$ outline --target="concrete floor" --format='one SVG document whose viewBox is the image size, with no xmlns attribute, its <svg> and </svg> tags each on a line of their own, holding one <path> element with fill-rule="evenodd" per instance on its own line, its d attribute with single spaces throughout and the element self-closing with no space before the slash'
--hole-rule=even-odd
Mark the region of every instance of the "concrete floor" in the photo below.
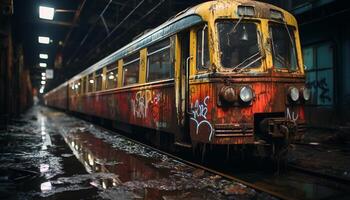
<svg viewBox="0 0 350 200">
<path fill-rule="evenodd" d="M 20 119 L 15 121 L 6 131 L 0 134 L 0 199 L 153 199 L 275 199 L 267 194 L 257 192 L 241 184 L 224 179 L 219 176 L 211 174 L 184 164 L 152 150 L 129 141 L 120 136 L 107 133 L 86 122 L 51 109 L 39 106 L 35 106 Z"/>
</svg>

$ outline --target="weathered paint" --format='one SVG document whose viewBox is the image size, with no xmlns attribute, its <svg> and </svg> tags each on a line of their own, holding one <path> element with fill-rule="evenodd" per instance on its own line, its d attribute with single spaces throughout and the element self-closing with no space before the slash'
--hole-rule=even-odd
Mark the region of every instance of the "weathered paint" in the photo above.
<svg viewBox="0 0 350 200">
<path fill-rule="evenodd" d="M 304 116 L 303 104 L 290 105 L 287 99 L 287 91 L 290 86 L 301 88 L 304 84 L 304 75 L 297 24 L 295 18 L 285 11 L 273 6 L 259 2 L 243 0 L 229 1 L 220 0 L 201 4 L 182 14 L 178 20 L 185 19 L 186 15 L 199 17 L 195 23 L 187 23 L 190 33 L 190 41 L 189 64 L 190 72 L 189 91 L 187 91 L 183 60 L 187 58 L 181 58 L 179 35 L 171 37 L 172 66 L 174 66 L 175 78 L 151 83 L 145 83 L 146 78 L 147 48 L 136 48 L 136 41 L 127 46 L 131 52 L 140 51 L 140 62 L 139 83 L 131 86 L 122 86 L 123 59 L 118 56 L 118 88 L 102 91 L 94 91 L 90 93 L 74 95 L 69 92 L 69 106 L 70 110 L 143 127 L 160 130 L 178 135 L 185 135 L 189 132 L 193 142 L 199 142 L 217 144 L 252 144 L 256 139 L 254 121 L 255 113 L 281 113 L 286 120 L 292 120 L 301 125 L 299 130 L 303 132 Z M 261 66 L 246 72 L 232 72 L 232 69 L 228 69 L 221 66 L 217 32 L 215 25 L 215 19 L 233 19 L 238 20 L 237 5 L 249 5 L 256 8 L 257 17 L 246 17 L 245 20 L 257 20 L 257 26 L 262 35 L 260 47 L 265 55 L 262 59 Z M 270 21 L 278 22 L 268 18 L 269 9 L 280 10 L 284 15 L 286 24 L 294 27 L 299 70 L 295 72 L 289 72 L 285 70 L 275 70 L 270 47 L 268 25 Z M 250 105 L 237 105 L 225 106 L 219 105 L 218 95 L 221 88 L 230 85 L 238 90 L 241 86 L 248 85 L 253 89 L 255 97 Z M 196 31 L 200 22 L 207 23 L 211 65 L 208 70 L 196 71 Z M 87 70 L 73 78 L 70 83 L 90 73 L 94 70 L 101 68 L 94 65 Z M 157 41 L 165 35 L 159 35 L 154 31 L 146 35 Z M 118 54 L 114 53 L 96 65 L 105 65 L 109 59 Z M 178 32 L 175 30 L 167 30 L 174 34 Z"/>
</svg>

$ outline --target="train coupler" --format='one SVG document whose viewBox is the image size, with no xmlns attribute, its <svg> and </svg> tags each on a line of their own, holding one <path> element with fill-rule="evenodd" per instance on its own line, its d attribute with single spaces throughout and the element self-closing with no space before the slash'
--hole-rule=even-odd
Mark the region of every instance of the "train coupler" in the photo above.
<svg viewBox="0 0 350 200">
<path fill-rule="evenodd" d="M 260 125 L 261 129 L 265 130 L 265 132 L 273 138 L 279 139 L 277 138 L 285 139 L 289 140 L 295 138 L 293 137 L 297 134 L 298 128 L 297 129 L 297 124 L 295 121 L 287 120 L 283 118 L 270 118 L 263 120 Z"/>
</svg>

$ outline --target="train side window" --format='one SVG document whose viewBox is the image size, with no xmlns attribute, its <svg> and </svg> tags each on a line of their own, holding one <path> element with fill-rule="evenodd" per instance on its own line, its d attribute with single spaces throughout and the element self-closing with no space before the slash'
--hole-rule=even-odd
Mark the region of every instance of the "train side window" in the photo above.
<svg viewBox="0 0 350 200">
<path fill-rule="evenodd" d="M 170 57 L 170 41 L 171 40 L 167 39 L 163 41 L 162 41 L 151 46 L 146 50 L 148 50 L 147 57 L 147 82 L 149 82 L 166 79 L 173 78 L 173 69 L 171 68 Z"/>
<path fill-rule="evenodd" d="M 103 69 L 100 69 L 96 71 L 95 74 L 95 83 L 96 89 L 94 90 L 98 91 L 102 90 L 102 85 L 103 73 Z"/>
<path fill-rule="evenodd" d="M 71 84 L 72 94 L 74 95 L 78 95 L 79 93 L 79 88 L 78 81 L 76 81 Z"/>
<path fill-rule="evenodd" d="M 207 25 L 204 25 L 204 26 L 198 29 L 196 33 L 196 39 L 197 37 L 196 43 L 197 51 L 196 56 L 196 60 L 197 70 L 205 70 L 209 68 L 210 61 L 209 57 L 208 38 L 208 30 Z"/>
<path fill-rule="evenodd" d="M 112 89 L 117 87 L 118 77 L 118 70 L 117 65 L 118 64 L 114 63 L 108 66 L 107 67 L 106 79 L 107 79 L 106 85 L 106 89 Z"/>
<path fill-rule="evenodd" d="M 69 86 L 71 87 L 69 87 L 71 91 L 71 94 L 75 95 L 75 85 L 73 81 Z"/>
<path fill-rule="evenodd" d="M 89 74 L 88 77 L 88 92 L 93 92 L 94 83 L 95 83 L 94 79 L 93 74 Z"/>
<path fill-rule="evenodd" d="M 86 77 L 83 77 L 82 80 L 82 86 L 81 93 L 84 94 L 86 93 Z"/>
<path fill-rule="evenodd" d="M 79 79 L 76 84 L 77 85 L 76 88 L 76 92 L 77 94 L 81 94 L 82 85 L 82 81 L 83 80 Z"/>
<path fill-rule="evenodd" d="M 123 59 L 123 86 L 139 83 L 139 69 L 140 57 L 139 52 L 136 53 L 131 55 Z"/>
</svg>

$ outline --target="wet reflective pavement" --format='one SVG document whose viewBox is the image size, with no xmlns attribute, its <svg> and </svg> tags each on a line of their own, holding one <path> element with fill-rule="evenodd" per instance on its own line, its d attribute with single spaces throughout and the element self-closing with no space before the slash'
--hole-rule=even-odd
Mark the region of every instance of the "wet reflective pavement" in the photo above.
<svg viewBox="0 0 350 200">
<path fill-rule="evenodd" d="M 24 116 L 9 127 L 8 131 L 0 133 L 1 154 L 0 159 L 0 199 L 153 199 L 275 199 L 267 194 L 258 192 L 241 184 L 227 180 L 221 177 L 187 165 L 140 145 L 127 140 L 123 137 L 100 130 L 89 123 L 48 108 L 38 106 L 33 108 Z"/>
</svg>

